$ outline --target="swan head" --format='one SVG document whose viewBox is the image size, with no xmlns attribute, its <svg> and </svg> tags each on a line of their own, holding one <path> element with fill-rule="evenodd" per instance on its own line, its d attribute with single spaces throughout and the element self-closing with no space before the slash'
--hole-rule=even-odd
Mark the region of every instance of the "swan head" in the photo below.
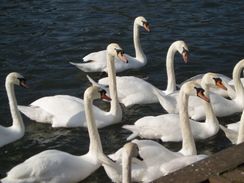
<svg viewBox="0 0 244 183">
<path fill-rule="evenodd" d="M 116 43 L 112 43 L 108 45 L 107 48 L 107 53 L 112 56 L 116 57 L 116 56 L 120 58 L 120 59 L 126 63 L 128 63 L 128 60 L 125 58 L 123 49 L 117 44 Z"/>
<path fill-rule="evenodd" d="M 204 89 L 198 84 L 192 81 L 190 81 L 185 83 L 184 83 L 181 88 L 180 91 L 183 91 L 186 95 L 191 96 L 197 96 L 206 101 L 206 102 L 210 102 L 210 99 L 205 96 L 204 93 Z"/>
<path fill-rule="evenodd" d="M 188 46 L 184 41 L 180 40 L 176 41 L 173 43 L 175 45 L 176 49 L 182 56 L 185 63 L 189 62 L 188 61 L 189 50 Z"/>
<path fill-rule="evenodd" d="M 201 85 L 205 84 L 210 85 L 216 85 L 221 88 L 225 90 L 227 90 L 227 89 L 222 82 L 222 80 L 217 74 L 213 73 L 208 72 L 210 73 L 206 73 L 203 77 L 201 81 Z"/>
<path fill-rule="evenodd" d="M 22 75 L 16 72 L 11 72 L 13 73 L 9 73 L 6 78 L 6 83 L 13 84 L 24 87 L 25 88 L 29 89 L 30 87 L 27 85 L 26 80 Z"/>
<path fill-rule="evenodd" d="M 91 99 L 91 100 L 100 99 L 100 98 L 103 99 L 111 101 L 111 98 L 106 95 L 106 91 L 103 89 L 97 86 L 92 86 L 88 88 L 87 88 L 84 94 L 84 96 L 85 96 Z"/>
<path fill-rule="evenodd" d="M 129 158 L 133 158 L 133 157 L 138 159 L 142 161 L 143 161 L 143 158 L 140 156 L 139 151 L 138 145 L 134 143 L 130 142 L 129 142 L 125 144 L 123 148 L 123 152 L 122 156 L 126 158 L 129 157 Z"/>
<path fill-rule="evenodd" d="M 151 32 L 151 31 L 148 25 L 149 25 L 149 24 L 146 19 L 142 16 L 140 16 L 136 18 L 135 21 L 136 24 L 143 27 L 149 32 Z"/>
</svg>

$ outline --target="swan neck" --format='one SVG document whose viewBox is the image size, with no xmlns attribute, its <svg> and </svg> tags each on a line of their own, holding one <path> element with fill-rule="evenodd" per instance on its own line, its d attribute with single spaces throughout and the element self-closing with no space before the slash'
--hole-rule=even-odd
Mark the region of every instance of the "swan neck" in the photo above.
<svg viewBox="0 0 244 183">
<path fill-rule="evenodd" d="M 121 110 L 118 99 L 117 93 L 116 78 L 115 63 L 115 57 L 108 54 L 107 53 L 108 62 L 107 60 L 108 70 L 109 86 L 111 101 L 110 113 L 113 115 L 117 116 L 120 115 L 122 116 Z"/>
<path fill-rule="evenodd" d="M 85 95 L 84 98 L 85 113 L 87 122 L 87 126 L 89 135 L 90 143 L 89 148 L 89 152 L 98 153 L 103 153 L 102 145 L 101 142 L 100 138 L 95 121 L 93 110 L 93 106 L 92 104 L 93 100 L 88 96 Z"/>
<path fill-rule="evenodd" d="M 180 123 L 182 132 L 182 147 L 181 152 L 185 153 L 183 154 L 186 155 L 195 155 L 197 154 L 196 149 L 194 138 L 192 133 L 190 124 L 189 120 L 188 109 L 188 102 L 189 96 L 185 94 L 184 93 L 181 89 L 179 99 L 180 99 L 179 108 Z"/>
<path fill-rule="evenodd" d="M 131 183 L 131 158 L 126 156 L 125 158 L 123 154 L 122 157 L 123 158 L 122 161 L 122 183 Z"/>
<path fill-rule="evenodd" d="M 174 56 L 177 50 L 176 51 L 175 47 L 173 43 L 169 48 L 167 53 L 166 60 L 166 65 L 167 81 L 167 88 L 165 92 L 167 94 L 171 93 L 175 91 L 176 91 L 176 81 L 174 67 Z"/>
<path fill-rule="evenodd" d="M 243 110 L 240 122 L 239 130 L 238 133 L 237 144 L 244 142 L 244 110 Z"/>
<path fill-rule="evenodd" d="M 214 113 L 211 102 L 210 95 L 209 85 L 208 85 L 203 82 L 201 82 L 201 85 L 204 90 L 205 90 L 204 93 L 206 97 L 210 99 L 210 102 L 207 102 L 201 99 L 199 100 L 202 100 L 205 112 L 206 120 L 205 118 L 205 123 L 209 125 L 208 126 L 212 129 L 216 127 L 219 128 L 219 123 L 217 118 L 215 114 Z"/>
<path fill-rule="evenodd" d="M 139 32 L 140 34 L 140 26 L 134 22 L 133 34 L 133 38 L 135 51 L 135 55 L 137 60 L 145 64 L 147 63 L 147 59 L 143 51 L 141 46 Z"/>
<path fill-rule="evenodd" d="M 242 70 L 244 66 L 244 62 L 239 62 L 234 68 L 232 77 L 233 79 L 235 89 L 236 93 L 236 97 L 235 99 L 239 101 L 243 101 L 244 99 L 244 90 L 240 77 Z"/>
<path fill-rule="evenodd" d="M 15 96 L 14 85 L 10 83 L 9 84 L 6 80 L 5 88 L 6 86 L 7 95 L 9 103 L 10 110 L 13 122 L 12 126 L 14 129 L 19 131 L 20 132 L 24 132 L 25 128 L 24 125 L 23 120 L 19 111 L 17 107 L 17 101 Z"/>
</svg>

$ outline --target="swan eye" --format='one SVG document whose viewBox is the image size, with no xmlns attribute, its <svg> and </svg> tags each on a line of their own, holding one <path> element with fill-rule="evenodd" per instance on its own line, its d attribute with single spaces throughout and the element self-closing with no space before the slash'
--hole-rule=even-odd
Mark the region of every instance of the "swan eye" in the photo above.
<svg viewBox="0 0 244 183">
<path fill-rule="evenodd" d="M 24 78 L 17 78 L 19 81 L 19 85 L 26 88 L 30 88 L 29 87 L 26 83 L 26 79 Z"/>
<path fill-rule="evenodd" d="M 183 47 L 183 49 L 182 53 L 186 53 L 189 54 L 189 51 Z"/>
<path fill-rule="evenodd" d="M 147 22 L 142 20 L 142 24 L 145 25 L 149 26 L 148 25 L 150 24 Z"/>
<path fill-rule="evenodd" d="M 121 49 L 116 49 L 115 47 L 115 49 L 117 53 L 118 56 L 119 53 L 124 54 L 124 51 Z"/>
<path fill-rule="evenodd" d="M 222 79 L 220 78 L 213 78 L 213 80 L 214 80 L 216 84 L 220 82 L 222 83 Z"/>
<path fill-rule="evenodd" d="M 197 96 L 201 95 L 205 95 L 203 94 L 205 90 L 201 88 L 193 87 L 196 89 L 197 95 Z"/>
</svg>

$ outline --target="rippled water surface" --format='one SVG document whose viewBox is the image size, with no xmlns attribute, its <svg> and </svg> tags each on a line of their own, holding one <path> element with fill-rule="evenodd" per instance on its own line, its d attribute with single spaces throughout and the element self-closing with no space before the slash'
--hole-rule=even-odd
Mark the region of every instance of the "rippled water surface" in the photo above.
<svg viewBox="0 0 244 183">
<path fill-rule="evenodd" d="M 152 32 L 150 34 L 141 28 L 140 38 L 143 49 L 148 58 L 148 65 L 138 70 L 127 70 L 117 75 L 132 75 L 142 77 L 147 77 L 149 82 L 162 89 L 166 89 L 165 57 L 168 48 L 173 41 L 181 39 L 187 43 L 190 49 L 189 64 L 184 64 L 180 55 L 176 53 L 175 66 L 177 84 L 192 76 L 210 71 L 224 74 L 231 77 L 233 68 L 237 62 L 243 58 L 243 45 L 244 17 L 243 10 L 244 6 L 241 1 L 181 1 L 177 0 L 159 1 L 105 1 L 88 0 L 78 1 L 46 0 L 40 1 L 29 0 L 25 1 L 17 0 L 6 1 L 2 0 L 0 4 L 0 88 L 1 92 L 0 121 L 1 125 L 9 127 L 12 123 L 4 84 L 6 75 L 10 72 L 15 71 L 25 76 L 32 90 L 26 90 L 20 87 L 15 87 L 18 104 L 26 105 L 43 96 L 59 94 L 67 94 L 83 98 L 83 92 L 90 85 L 84 72 L 69 64 L 70 61 L 81 62 L 83 56 L 91 52 L 105 49 L 110 42 L 117 42 L 129 55 L 134 55 L 134 48 L 132 38 L 133 21 L 138 16 L 144 16 L 148 21 Z M 32 156 L 47 149 L 58 149 L 76 155 L 87 153 L 89 142 L 87 129 L 80 128 L 66 129 L 53 129 L 48 125 L 35 123 L 23 115 L 26 131 L 24 138 L 0 148 L 0 171 L 1 177 L 5 177 L 8 170 Z M 123 107 L 124 116 L 122 122 L 99 130 L 103 145 L 105 154 L 112 153 L 121 147 L 126 141 L 129 132 L 120 128 L 124 124 L 129 124 L 146 115 L 158 115 L 165 112 L 159 104 L 138 105 L 128 108 Z M 221 130 L 217 135 L 209 139 L 197 142 L 198 153 L 212 154 L 231 146 Z M 110 182 L 103 169 L 101 168 L 82 182 Z M 240 120 L 240 113 L 232 116 L 218 119 L 222 125 Z M 167 147 L 175 151 L 181 149 L 181 143 L 162 143 Z M 105 110 L 109 110 L 109 104 L 102 101 L 95 101 L 96 105 Z M 88 73 L 91 77 L 98 79 L 99 73 Z"/>
</svg>

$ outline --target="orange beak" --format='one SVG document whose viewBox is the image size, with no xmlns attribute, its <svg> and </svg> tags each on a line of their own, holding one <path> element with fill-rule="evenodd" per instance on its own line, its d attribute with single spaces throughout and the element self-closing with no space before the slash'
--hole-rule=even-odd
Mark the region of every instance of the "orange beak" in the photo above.
<svg viewBox="0 0 244 183">
<path fill-rule="evenodd" d="M 118 57 L 123 61 L 126 63 L 128 63 L 128 61 L 125 57 L 123 53 L 120 51 L 118 53 Z"/>
<path fill-rule="evenodd" d="M 216 83 L 216 85 L 225 90 L 227 90 L 227 89 L 223 84 L 221 80 L 222 79 L 218 79 Z"/>
<path fill-rule="evenodd" d="M 150 28 L 149 28 L 147 23 L 144 23 L 143 26 L 148 32 L 151 32 Z"/>
<path fill-rule="evenodd" d="M 184 62 L 187 63 L 188 61 L 188 52 L 186 51 L 185 50 L 182 54 Z"/>
</svg>

